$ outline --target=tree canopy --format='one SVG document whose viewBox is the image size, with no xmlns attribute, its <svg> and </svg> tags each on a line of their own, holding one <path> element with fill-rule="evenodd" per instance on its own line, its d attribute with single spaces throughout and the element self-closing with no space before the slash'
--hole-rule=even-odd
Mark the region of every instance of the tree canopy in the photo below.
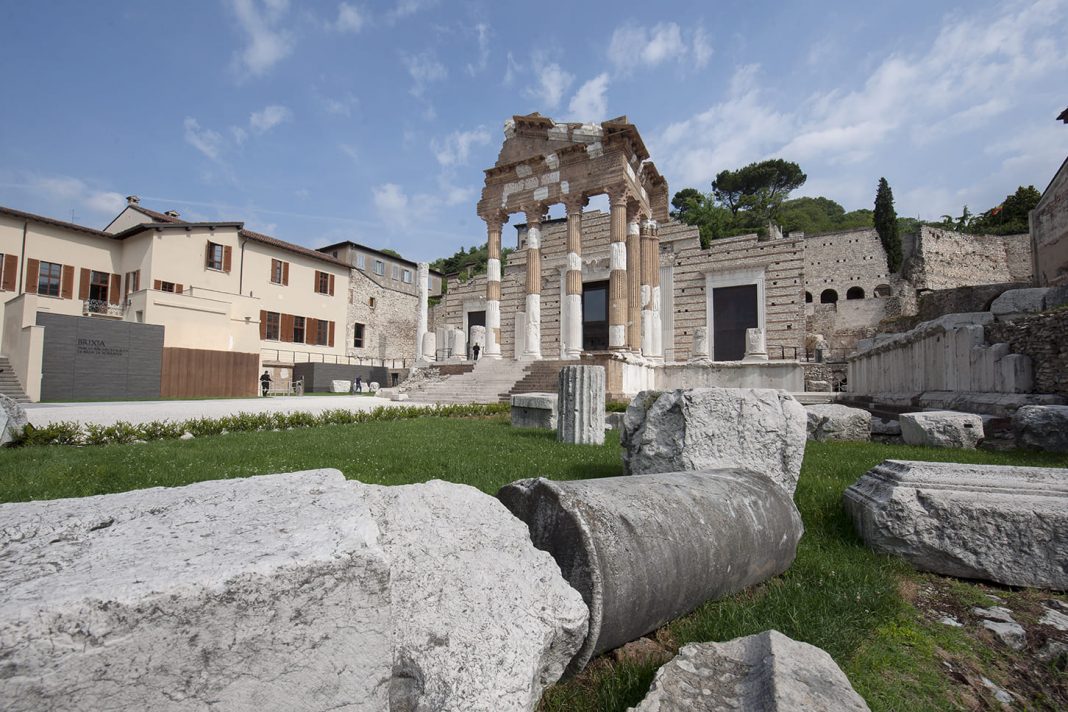
<svg viewBox="0 0 1068 712">
<path fill-rule="evenodd" d="M 381 253 L 401 259 L 404 259 L 399 253 L 392 249 L 388 248 L 384 248 L 379 250 Z"/>
<path fill-rule="evenodd" d="M 473 246 L 468 250 L 462 247 L 450 257 L 440 258 L 430 263 L 431 268 L 444 274 L 459 274 L 468 277 L 485 272 L 488 260 L 488 245 L 484 243 L 480 246 Z M 502 248 L 502 266 L 508 255 L 514 251 L 512 248 Z"/>
<path fill-rule="evenodd" d="M 1013 194 L 1007 196 L 1002 203 L 971 219 L 967 226 L 967 231 L 976 234 L 992 234 L 1001 235 L 1027 233 L 1029 229 L 1028 213 L 1037 206 L 1042 194 L 1031 184 L 1026 187 L 1020 185 Z"/>
<path fill-rule="evenodd" d="M 720 171 L 712 182 L 712 194 L 717 202 L 730 210 L 732 216 L 737 217 L 740 211 L 747 211 L 755 221 L 766 221 L 774 218 L 783 201 L 790 192 L 804 184 L 807 178 L 798 164 L 780 159 L 772 159 L 750 164 L 740 169 Z"/>
</svg>

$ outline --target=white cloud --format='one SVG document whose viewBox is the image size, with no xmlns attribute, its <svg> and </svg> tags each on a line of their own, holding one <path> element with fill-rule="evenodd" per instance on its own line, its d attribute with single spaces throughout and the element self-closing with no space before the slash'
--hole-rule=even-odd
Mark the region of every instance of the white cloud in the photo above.
<svg viewBox="0 0 1068 712">
<path fill-rule="evenodd" d="M 417 97 L 422 97 L 428 85 L 434 82 L 444 80 L 447 76 L 447 69 L 436 57 L 432 50 L 427 50 L 419 54 L 404 56 L 403 61 L 414 82 L 412 89 L 410 90 L 411 94 Z"/>
<path fill-rule="evenodd" d="M 186 117 L 183 124 L 185 141 L 191 145 L 211 160 L 217 160 L 225 139 L 217 132 L 201 127 L 198 121 L 192 117 Z"/>
<path fill-rule="evenodd" d="M 292 111 L 287 107 L 280 105 L 269 105 L 257 112 L 251 113 L 249 120 L 250 127 L 255 133 L 262 134 L 283 123 L 291 121 L 293 117 Z"/>
<path fill-rule="evenodd" d="M 513 83 L 517 74 L 521 72 L 523 68 L 521 64 L 515 60 L 513 53 L 509 50 L 506 57 L 506 71 L 503 80 L 504 87 L 511 86 Z"/>
<path fill-rule="evenodd" d="M 387 227 L 394 228 L 407 228 L 411 223 L 411 215 L 409 209 L 409 198 L 399 184 L 391 183 L 386 183 L 372 188 L 374 205 L 380 218 Z"/>
<path fill-rule="evenodd" d="M 393 8 L 385 14 L 386 20 L 391 23 L 395 22 L 415 14 L 423 10 L 437 5 L 438 0 L 398 0 Z"/>
<path fill-rule="evenodd" d="M 240 146 L 248 139 L 248 132 L 244 128 L 237 126 L 231 126 L 230 130 L 235 143 Z"/>
<path fill-rule="evenodd" d="M 490 29 L 488 25 L 484 23 L 477 23 L 474 28 L 477 37 L 478 53 L 478 58 L 477 62 L 467 64 L 467 70 L 469 75 L 474 76 L 481 73 L 487 68 L 489 57 L 489 43 Z"/>
<path fill-rule="evenodd" d="M 354 145 L 346 143 L 340 143 L 338 146 L 339 150 L 354 161 L 360 161 L 359 152 Z"/>
<path fill-rule="evenodd" d="M 91 187 L 83 180 L 67 176 L 21 176 L 18 182 L 4 185 L 24 189 L 33 194 L 43 196 L 48 204 L 52 206 L 53 214 L 60 214 L 64 220 L 71 220 L 71 211 L 75 210 L 74 221 L 81 221 L 75 209 L 84 208 L 97 217 L 113 217 L 123 210 L 126 204 L 125 198 L 117 192 L 100 190 Z"/>
<path fill-rule="evenodd" d="M 532 59 L 532 65 L 535 74 L 536 84 L 526 89 L 526 95 L 539 101 L 543 109 L 550 111 L 558 107 L 563 97 L 574 81 L 574 76 L 565 70 L 557 63 L 549 61 L 545 53 L 537 52 Z"/>
<path fill-rule="evenodd" d="M 235 54 L 234 61 L 241 73 L 260 77 L 293 51 L 294 41 L 290 33 L 278 27 L 282 17 L 288 10 L 288 0 L 229 0 L 230 5 L 247 40 L 246 47 Z"/>
<path fill-rule="evenodd" d="M 569 120 L 588 122 L 598 122 L 607 118 L 607 98 L 606 94 L 609 82 L 609 77 L 607 73 L 602 73 L 586 82 L 578 89 L 569 102 L 568 113 Z"/>
<path fill-rule="evenodd" d="M 336 31 L 344 33 L 358 33 L 363 27 L 365 20 L 363 15 L 357 7 L 347 2 L 341 2 L 338 7 L 338 16 L 333 26 Z"/>
<path fill-rule="evenodd" d="M 490 141 L 490 134 L 483 126 L 477 128 L 469 131 L 454 131 L 441 141 L 434 138 L 431 142 L 431 149 L 439 163 L 443 166 L 451 166 L 467 164 L 472 147 L 487 145 Z"/>
<path fill-rule="evenodd" d="M 694 29 L 687 41 L 681 28 L 676 22 L 663 22 L 649 28 L 630 23 L 619 26 L 614 31 L 608 47 L 608 58 L 618 71 L 626 73 L 641 66 L 654 67 L 667 62 L 690 60 L 693 66 L 699 69 L 705 67 L 712 56 L 712 47 L 707 33 L 701 25 Z"/>
</svg>

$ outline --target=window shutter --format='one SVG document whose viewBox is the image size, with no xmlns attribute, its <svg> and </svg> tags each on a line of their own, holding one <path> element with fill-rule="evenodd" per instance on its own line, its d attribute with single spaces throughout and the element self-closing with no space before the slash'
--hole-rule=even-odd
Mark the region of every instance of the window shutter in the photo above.
<svg viewBox="0 0 1068 712">
<path fill-rule="evenodd" d="M 25 293 L 37 293 L 38 288 L 39 268 L 39 260 L 33 259 L 27 259 Z"/>
<path fill-rule="evenodd" d="M 328 346 L 333 347 L 335 338 L 335 322 L 330 320 L 328 327 Z"/>
<path fill-rule="evenodd" d="M 61 272 L 61 298 L 66 299 L 73 299 L 74 272 L 74 267 L 71 265 L 63 265 Z M 35 276 L 35 285 L 37 280 Z"/>
<path fill-rule="evenodd" d="M 178 294 L 182 294 L 183 292 L 183 285 L 181 284 L 175 284 L 175 293 Z"/>
<path fill-rule="evenodd" d="M 223 265 L 223 270 L 228 273 L 231 271 L 232 261 L 232 246 L 224 246 Z"/>
<path fill-rule="evenodd" d="M 294 315 L 282 313 L 280 319 L 280 340 L 287 342 L 293 342 L 294 320 Z"/>
<path fill-rule="evenodd" d="M 162 288 L 162 281 L 158 279 L 154 280 L 154 289 L 157 290 L 161 290 Z"/>
<path fill-rule="evenodd" d="M 260 313 L 259 333 L 261 341 L 266 339 L 267 317 L 267 313 L 265 310 L 261 310 Z"/>
<path fill-rule="evenodd" d="M 80 270 L 79 299 L 83 301 L 87 300 L 89 297 L 90 287 L 91 271 L 85 267 Z"/>
<path fill-rule="evenodd" d="M 333 296 L 335 291 L 335 275 L 331 274 L 329 277 L 329 295 Z"/>
<path fill-rule="evenodd" d="M 10 254 L 4 256 L 2 285 L 0 283 L 0 289 L 8 291 L 15 291 L 17 288 L 17 275 L 18 263 L 16 255 Z"/>
<path fill-rule="evenodd" d="M 121 275 L 112 273 L 110 278 L 109 293 L 109 302 L 116 305 L 120 303 L 121 296 Z"/>
<path fill-rule="evenodd" d="M 313 345 L 318 345 L 318 320 L 310 317 L 306 319 L 306 343 Z"/>
<path fill-rule="evenodd" d="M 288 286 L 289 278 L 289 262 L 282 262 L 282 282 L 283 286 Z"/>
<path fill-rule="evenodd" d="M 319 291 L 320 271 L 316 270 L 314 273 L 313 289 L 317 294 Z"/>
<path fill-rule="evenodd" d="M 133 291 L 139 291 L 140 287 L 140 270 L 135 270 L 133 273 Z"/>
</svg>

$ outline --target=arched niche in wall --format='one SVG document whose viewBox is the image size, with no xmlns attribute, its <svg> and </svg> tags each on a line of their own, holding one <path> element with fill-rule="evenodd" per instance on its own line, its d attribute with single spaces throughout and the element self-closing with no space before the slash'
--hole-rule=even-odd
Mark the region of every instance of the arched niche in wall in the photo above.
<svg viewBox="0 0 1068 712">
<path fill-rule="evenodd" d="M 832 289 L 826 289 L 821 293 L 820 298 L 820 303 L 836 303 L 838 300 L 838 295 L 836 291 Z"/>
<path fill-rule="evenodd" d="M 874 292 L 874 296 L 880 298 L 884 298 L 892 296 L 892 290 L 890 286 L 885 284 L 880 284 L 875 287 Z"/>
<path fill-rule="evenodd" d="M 805 303 L 812 303 L 813 301 L 813 297 L 811 293 L 812 292 L 805 291 L 804 295 L 805 297 Z"/>
<path fill-rule="evenodd" d="M 848 288 L 846 295 L 846 299 L 849 300 L 864 299 L 865 295 L 864 288 L 857 286 Z"/>
</svg>

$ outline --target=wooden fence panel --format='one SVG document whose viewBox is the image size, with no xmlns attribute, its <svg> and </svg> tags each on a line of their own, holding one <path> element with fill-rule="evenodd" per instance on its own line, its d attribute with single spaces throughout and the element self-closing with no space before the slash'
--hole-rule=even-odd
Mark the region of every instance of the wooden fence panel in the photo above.
<svg viewBox="0 0 1068 712">
<path fill-rule="evenodd" d="M 259 354 L 178 348 L 163 348 L 161 379 L 161 397 L 169 398 L 222 397 L 249 397 L 258 395 L 258 380 Z"/>
</svg>

